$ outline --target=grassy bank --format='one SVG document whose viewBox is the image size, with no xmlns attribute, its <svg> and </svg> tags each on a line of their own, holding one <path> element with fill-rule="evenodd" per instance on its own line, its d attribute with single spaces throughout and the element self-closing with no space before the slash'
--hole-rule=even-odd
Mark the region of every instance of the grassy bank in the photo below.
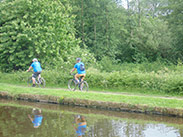
<svg viewBox="0 0 183 137">
<path fill-rule="evenodd" d="M 0 83 L 0 91 L 6 91 L 11 94 L 16 95 L 25 93 L 37 95 L 50 95 L 59 97 L 62 99 L 66 98 L 83 99 L 97 101 L 112 102 L 121 103 L 125 103 L 133 105 L 146 105 L 150 107 L 157 107 L 170 108 L 183 109 L 183 100 L 173 99 L 160 98 L 156 97 L 142 96 L 135 96 L 123 95 L 109 94 L 101 93 L 85 92 L 87 93 L 79 92 L 66 91 L 59 89 L 46 89 L 34 88 L 30 88 L 5 84 Z"/>
</svg>

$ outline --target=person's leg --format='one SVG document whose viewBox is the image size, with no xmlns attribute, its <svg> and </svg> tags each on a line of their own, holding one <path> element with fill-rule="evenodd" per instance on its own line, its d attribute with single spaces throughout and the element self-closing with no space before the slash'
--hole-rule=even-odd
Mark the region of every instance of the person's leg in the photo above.
<svg viewBox="0 0 183 137">
<path fill-rule="evenodd" d="M 32 77 L 33 85 L 31 86 L 35 87 L 36 86 L 35 83 L 35 79 L 36 78 Z"/>
<path fill-rule="evenodd" d="M 38 72 L 37 76 L 38 74 L 38 82 L 41 83 L 42 82 L 40 78 L 41 78 L 41 72 Z"/>
<path fill-rule="evenodd" d="M 33 85 L 31 86 L 35 87 L 36 85 L 35 86 L 36 82 L 36 78 L 38 74 L 39 73 L 35 72 L 32 77 Z"/>
<path fill-rule="evenodd" d="M 81 79 L 81 83 L 84 79 L 85 77 L 85 73 L 84 75 L 83 73 L 81 77 L 83 77 Z"/>
<path fill-rule="evenodd" d="M 76 74 L 75 76 L 75 80 L 79 83 L 79 80 L 80 74 Z"/>
<path fill-rule="evenodd" d="M 42 78 L 41 77 L 41 74 L 39 72 L 38 79 Z"/>
<path fill-rule="evenodd" d="M 33 84 L 35 84 L 35 79 L 36 78 L 32 77 Z"/>
<path fill-rule="evenodd" d="M 86 74 L 81 74 L 81 82 L 84 81 L 85 75 Z M 80 86 L 80 90 L 84 89 L 83 88 L 83 82 Z"/>
</svg>

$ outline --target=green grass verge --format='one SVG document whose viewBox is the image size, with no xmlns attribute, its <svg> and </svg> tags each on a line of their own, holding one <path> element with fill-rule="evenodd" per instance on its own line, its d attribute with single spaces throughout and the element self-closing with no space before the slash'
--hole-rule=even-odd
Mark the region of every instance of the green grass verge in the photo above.
<svg viewBox="0 0 183 137">
<path fill-rule="evenodd" d="M 8 84 L 0 83 L 0 91 L 6 91 L 10 93 L 11 94 L 20 94 L 25 93 L 32 94 L 47 95 L 58 96 L 64 98 L 74 98 L 91 100 L 98 101 L 115 102 L 126 103 L 134 105 L 136 104 L 143 105 L 147 105 L 150 107 L 156 107 L 175 108 L 182 109 L 183 107 L 183 100 L 171 99 L 160 98 L 156 97 L 143 96 L 133 95 L 135 96 L 123 95 L 108 94 L 102 93 L 84 92 L 74 91 L 76 92 L 70 91 L 66 91 L 59 89 L 52 89 L 44 88 L 46 89 L 38 88 L 31 88 L 19 86 L 12 85 Z"/>
<path fill-rule="evenodd" d="M 175 97 L 182 97 L 182 95 L 174 93 L 168 93 L 161 91 L 155 90 L 144 88 L 135 88 L 127 87 L 129 88 L 124 87 L 116 88 L 117 87 L 109 88 L 102 88 L 90 87 L 90 86 L 89 84 L 89 89 L 90 91 L 105 92 L 122 93 L 132 95 L 141 95 L 154 96 L 158 96 Z M 25 80 L 25 82 L 15 81 L 8 80 L 4 79 L 3 82 L 1 79 L 0 82 L 1 83 L 14 85 L 18 85 L 25 86 L 26 88 L 27 84 Z M 59 88 L 63 88 L 68 89 L 67 84 L 63 85 L 59 84 L 52 84 L 46 83 L 46 88 L 54 88 L 52 89 Z"/>
</svg>

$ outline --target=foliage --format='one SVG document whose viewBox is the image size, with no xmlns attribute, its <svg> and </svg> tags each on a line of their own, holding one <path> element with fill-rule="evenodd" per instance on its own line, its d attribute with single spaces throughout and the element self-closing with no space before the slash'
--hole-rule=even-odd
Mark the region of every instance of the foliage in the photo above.
<svg viewBox="0 0 183 137">
<path fill-rule="evenodd" d="M 63 0 L 59 1 L 45 0 L 2 0 L 0 6 L 0 70 L 3 72 L 12 72 L 15 70 L 22 70 L 27 69 L 33 57 L 37 57 L 45 69 L 43 73 L 48 83 L 58 85 L 66 85 L 69 78 L 68 73 L 75 63 L 75 57 L 81 57 L 89 72 L 87 72 L 87 80 L 92 87 L 106 88 L 121 87 L 134 87 L 154 89 L 160 91 L 173 92 L 182 93 L 182 77 L 179 75 L 183 72 L 180 70 L 182 62 L 183 52 L 182 48 L 183 38 L 182 14 L 183 4 L 182 0 L 133 0 L 127 0 L 127 9 L 124 8 L 119 0 L 94 0 L 86 1 L 82 0 L 68 1 Z M 24 81 L 27 75 L 21 72 L 16 72 L 9 74 L 0 73 L 0 77 L 6 76 L 10 81 L 9 76 L 15 81 Z M 173 67 L 172 63 L 179 64 Z"/>
<path fill-rule="evenodd" d="M 101 60 L 106 56 L 111 58 L 115 60 L 119 60 L 121 62 L 133 62 L 156 61 L 160 57 L 172 61 L 173 54 L 175 50 L 173 46 L 172 34 L 168 25 L 168 23 L 158 16 L 162 13 L 162 7 L 167 6 L 167 0 L 158 0 L 152 1 L 142 0 L 140 1 L 136 0 L 132 0 L 129 5 L 130 9 L 126 10 L 121 6 L 120 7 L 120 2 L 115 3 L 114 1 L 110 0 L 106 0 L 94 1 L 96 0 L 89 1 L 85 1 L 81 0 L 79 1 L 71 2 L 75 7 L 72 14 L 76 15 L 76 21 L 77 37 L 82 40 L 81 46 L 86 44 L 87 46 L 95 56 L 97 60 Z"/>
<path fill-rule="evenodd" d="M 167 16 L 163 18 L 167 21 L 168 21 L 170 27 L 173 34 L 172 37 L 173 37 L 173 41 L 174 41 L 173 45 L 175 48 L 175 52 L 174 52 L 176 59 L 179 58 L 181 58 L 182 61 L 183 53 L 183 48 L 182 50 L 183 44 L 183 26 L 182 22 L 183 18 L 183 12 L 182 14 L 183 8 L 183 1 L 181 0 L 168 0 L 168 7 L 167 5 L 166 10 Z"/>
<path fill-rule="evenodd" d="M 86 80 L 91 88 L 98 88 L 107 90 L 114 89 L 118 89 L 122 88 L 131 89 L 138 88 L 143 89 L 147 89 L 153 91 L 157 90 L 156 91 L 169 93 L 176 94 L 183 94 L 183 82 L 182 84 L 183 78 L 182 76 L 183 72 L 183 67 L 181 64 L 177 66 L 169 64 L 164 64 L 160 61 L 153 64 L 151 63 L 136 64 L 130 63 L 132 64 L 125 63 L 121 65 L 115 65 L 115 67 L 111 66 L 113 64 L 109 64 L 107 68 L 103 67 L 103 69 L 104 69 L 102 73 L 98 68 L 102 67 L 103 66 L 95 66 L 95 68 L 89 67 L 91 68 L 87 68 L 87 71 Z M 66 68 L 62 68 L 62 69 L 49 70 L 45 70 L 42 72 L 42 76 L 46 79 L 47 86 L 51 85 L 55 87 L 66 87 L 67 85 L 68 80 L 72 78 L 73 77 L 69 75 L 70 70 Z M 12 73 L 0 73 L 0 82 L 13 83 L 18 83 L 16 84 L 22 83 L 26 84 L 27 79 L 30 74 L 31 73 L 19 72 L 16 72 Z"/>
<path fill-rule="evenodd" d="M 5 1 L 1 3 L 0 8 L 0 61 L 1 65 L 0 69 L 4 71 L 9 71 L 21 69 L 25 69 L 29 65 L 31 60 L 36 57 L 43 63 L 47 66 L 55 66 L 65 61 L 73 48 L 79 49 L 77 48 L 79 41 L 74 37 L 75 32 L 73 18 L 74 20 L 74 16 L 69 16 L 72 9 L 68 4 L 63 5 L 60 1 L 44 0 L 12 0 L 10 1 Z"/>
<path fill-rule="evenodd" d="M 158 19 L 148 18 L 144 18 L 140 21 L 142 26 L 134 28 L 132 39 L 131 37 L 131 44 L 135 51 L 133 58 L 136 62 L 143 62 L 147 60 L 152 61 L 156 61 L 158 57 L 163 57 L 161 58 L 169 59 L 171 56 L 172 44 L 171 33 L 168 29 L 168 25 L 164 22 Z"/>
<path fill-rule="evenodd" d="M 77 1 L 71 2 L 75 7 L 72 14 L 76 15 L 76 21 L 75 25 L 77 30 L 77 34 L 76 36 L 82 40 L 81 46 L 86 45 L 95 56 L 97 60 L 101 60 L 104 56 L 109 56 L 107 57 L 115 58 L 115 57 L 118 52 L 119 37 L 123 37 L 123 32 L 127 30 L 125 30 L 123 25 L 124 23 L 123 18 L 125 13 L 124 9 L 118 9 L 116 3 L 110 0 L 99 0 L 101 1 L 92 0 L 88 1 L 80 0 L 81 1 Z M 122 12 L 122 14 L 118 13 Z"/>
</svg>

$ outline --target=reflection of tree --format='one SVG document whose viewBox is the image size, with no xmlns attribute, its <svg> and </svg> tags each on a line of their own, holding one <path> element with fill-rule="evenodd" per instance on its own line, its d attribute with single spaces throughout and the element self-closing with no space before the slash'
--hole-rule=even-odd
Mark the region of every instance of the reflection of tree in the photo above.
<svg viewBox="0 0 183 137">
<path fill-rule="evenodd" d="M 113 134 L 112 131 L 112 126 L 111 121 L 106 120 L 105 122 L 103 119 L 99 119 L 101 120 L 96 121 L 96 124 L 95 122 L 91 129 L 89 133 L 88 134 L 89 137 L 99 137 L 106 136 L 104 137 L 111 136 Z"/>
<path fill-rule="evenodd" d="M 128 123 L 124 124 L 124 129 L 123 129 L 125 134 L 127 135 L 125 136 L 132 137 L 143 137 L 144 136 L 143 132 L 145 128 L 145 125 L 143 124 L 137 124 L 131 123 Z"/>
<path fill-rule="evenodd" d="M 88 134 L 89 137 L 97 137 L 101 136 L 110 137 L 122 137 L 126 136 L 129 137 L 144 137 L 143 132 L 145 128 L 145 124 L 138 124 L 130 123 L 122 121 L 117 121 L 104 119 L 100 119 L 93 125 L 93 129 L 92 127 L 91 130 Z"/>
</svg>

